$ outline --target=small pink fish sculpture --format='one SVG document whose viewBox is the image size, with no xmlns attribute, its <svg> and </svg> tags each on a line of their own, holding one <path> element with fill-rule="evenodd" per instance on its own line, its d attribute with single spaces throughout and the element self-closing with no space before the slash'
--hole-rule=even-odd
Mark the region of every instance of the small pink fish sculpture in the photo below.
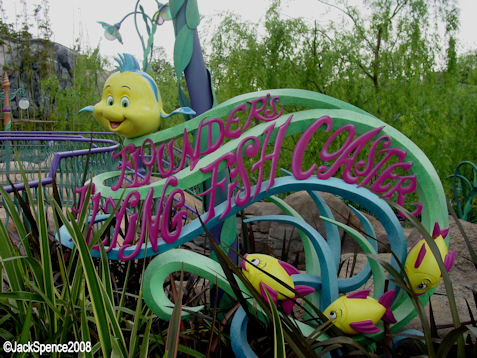
<svg viewBox="0 0 477 358">
<path fill-rule="evenodd" d="M 300 273 L 294 266 L 268 255 L 262 254 L 245 254 L 243 258 L 247 259 L 241 262 L 242 271 L 247 278 L 252 284 L 256 291 L 260 292 L 268 303 L 268 299 L 265 290 L 267 291 L 276 305 L 279 300 L 286 315 L 291 313 L 296 302 L 296 298 L 295 293 L 268 275 L 256 268 L 257 267 L 267 272 L 297 291 L 304 296 L 314 292 L 313 288 L 303 285 L 294 285 L 291 275 Z"/>
<path fill-rule="evenodd" d="M 442 275 L 436 260 L 425 240 L 422 238 L 409 250 L 405 265 L 405 271 L 410 279 L 413 292 L 417 295 L 421 295 L 436 286 L 442 279 Z M 454 264 L 456 256 L 456 249 L 449 252 L 444 239 L 448 235 L 449 228 L 441 230 L 439 224 L 436 222 L 433 230 L 432 237 L 438 248 L 447 271 L 449 272 Z"/>
<path fill-rule="evenodd" d="M 371 297 L 368 297 L 370 290 L 361 290 L 356 292 L 340 297 L 332 303 L 325 309 L 324 313 L 333 323 L 337 327 L 346 334 L 353 335 L 361 333 L 370 334 L 379 332 L 380 330 L 376 325 L 381 319 L 386 322 L 395 324 L 396 320 L 390 308 L 394 298 L 395 290 L 391 290 L 385 293 L 380 297 L 379 301 Z"/>
</svg>

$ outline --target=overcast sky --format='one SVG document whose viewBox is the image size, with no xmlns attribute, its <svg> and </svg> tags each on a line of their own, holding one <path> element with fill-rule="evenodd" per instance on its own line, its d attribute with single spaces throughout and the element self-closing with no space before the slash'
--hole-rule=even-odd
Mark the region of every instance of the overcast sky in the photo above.
<svg viewBox="0 0 477 358">
<path fill-rule="evenodd" d="M 75 39 L 80 39 L 81 46 L 94 48 L 99 44 L 101 54 L 111 59 L 120 52 L 127 52 L 136 55 L 138 59 L 142 58 L 142 49 L 135 30 L 132 16 L 123 23 L 120 31 L 123 38 L 124 46 L 116 41 L 110 42 L 103 37 L 103 30 L 97 21 L 102 21 L 113 24 L 119 21 L 124 15 L 133 10 L 135 0 L 49 0 L 50 7 L 49 12 L 53 34 L 52 40 L 69 47 L 73 46 Z M 265 13 L 270 4 L 270 0 L 198 0 L 200 14 L 210 20 L 218 19 L 220 14 L 224 11 L 232 11 L 253 22 L 257 22 L 264 19 Z M 322 24 L 326 24 L 329 19 L 337 17 L 337 13 L 315 0 L 282 0 L 282 14 L 293 17 L 302 17 L 311 23 L 315 20 Z M 477 48 L 477 0 L 457 0 L 461 10 L 460 17 L 459 52 Z M 158 28 L 155 38 L 155 46 L 163 46 L 166 50 L 167 56 L 171 59 L 174 39 L 172 24 L 170 20 Z M 23 6 L 20 0 L 2 0 L 8 22 L 15 22 L 16 15 L 21 15 L 23 11 Z M 155 2 L 151 0 L 141 0 L 148 14 L 155 10 Z M 42 0 L 27 0 L 28 7 Z M 33 14 L 33 9 L 29 8 L 29 13 Z"/>
</svg>

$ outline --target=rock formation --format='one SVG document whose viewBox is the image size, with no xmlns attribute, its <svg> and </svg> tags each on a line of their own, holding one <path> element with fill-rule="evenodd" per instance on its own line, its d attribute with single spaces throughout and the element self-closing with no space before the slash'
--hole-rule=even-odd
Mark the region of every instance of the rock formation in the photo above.
<svg viewBox="0 0 477 358">
<path fill-rule="evenodd" d="M 76 60 L 76 52 L 60 44 L 38 39 L 32 39 L 27 42 L 27 48 L 24 42 L 21 46 L 19 41 L 8 39 L 2 39 L 0 42 L 0 63 L 2 70 L 7 72 L 11 86 L 11 94 L 20 87 L 26 90 L 27 97 L 30 102 L 30 106 L 34 106 L 38 110 L 42 105 L 41 101 L 45 100 L 41 94 L 41 81 L 49 76 L 44 73 L 44 66 L 48 66 L 50 71 L 58 80 L 58 90 L 63 90 L 71 84 L 73 79 L 74 67 Z M 18 111 L 17 101 L 13 100 L 11 104 L 14 118 L 19 118 Z M 28 56 L 25 56 L 25 50 L 28 50 Z M 17 96 L 18 101 L 21 96 Z"/>
</svg>

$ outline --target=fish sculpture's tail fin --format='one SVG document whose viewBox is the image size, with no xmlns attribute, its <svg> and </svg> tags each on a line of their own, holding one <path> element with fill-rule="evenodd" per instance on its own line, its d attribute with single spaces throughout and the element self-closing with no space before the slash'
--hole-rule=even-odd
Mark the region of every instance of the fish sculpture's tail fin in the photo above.
<svg viewBox="0 0 477 358">
<path fill-rule="evenodd" d="M 293 308 L 296 302 L 296 298 L 299 298 L 296 295 L 293 299 L 289 299 L 282 301 L 282 307 L 285 314 L 289 315 L 293 310 Z M 295 285 L 295 290 L 303 296 L 305 296 L 315 291 L 313 288 L 305 285 L 297 285 L 296 287 Z"/>
<path fill-rule="evenodd" d="M 383 294 L 380 298 L 378 302 L 383 306 L 384 306 L 386 310 L 382 318 L 383 321 L 389 323 L 393 323 L 397 322 L 392 312 L 390 307 L 391 307 L 394 297 L 395 293 L 394 289 Z"/>
</svg>

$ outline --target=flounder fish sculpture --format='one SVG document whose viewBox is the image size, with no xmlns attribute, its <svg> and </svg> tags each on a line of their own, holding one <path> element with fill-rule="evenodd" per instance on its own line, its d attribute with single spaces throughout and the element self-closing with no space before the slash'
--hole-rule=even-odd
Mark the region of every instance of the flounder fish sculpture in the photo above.
<svg viewBox="0 0 477 358">
<path fill-rule="evenodd" d="M 118 71 L 111 74 L 104 84 L 101 101 L 95 105 L 82 108 L 79 112 L 92 112 L 94 116 L 102 126 L 111 131 L 128 138 L 133 138 L 152 133 L 159 129 L 161 122 L 161 118 L 166 118 L 179 113 L 191 115 L 196 113 L 188 107 L 181 107 L 168 114 L 164 113 L 162 100 L 156 84 L 150 75 L 140 70 L 137 60 L 131 54 L 123 54 L 114 60 L 119 64 L 116 68 Z"/>
<path fill-rule="evenodd" d="M 286 315 L 291 313 L 295 304 L 296 297 L 294 292 L 290 290 L 279 282 L 258 269 L 257 267 L 263 270 L 279 280 L 283 282 L 304 296 L 314 292 L 313 288 L 303 285 L 294 285 L 291 275 L 300 273 L 294 266 L 268 255 L 262 254 L 246 254 L 241 263 L 242 271 L 247 278 L 252 284 L 256 291 L 260 292 L 268 303 L 268 299 L 265 290 L 267 291 L 276 305 L 279 300 Z"/>
<path fill-rule="evenodd" d="M 405 265 L 405 270 L 410 280 L 413 291 L 416 295 L 421 295 L 433 288 L 442 280 L 442 275 L 436 260 L 431 251 L 429 246 L 425 240 L 422 238 L 409 250 Z M 435 223 L 432 235 L 434 241 L 438 248 L 446 269 L 448 273 L 454 264 L 456 256 L 456 249 L 449 252 L 446 244 L 444 240 L 448 233 L 449 228 L 441 230 L 439 224 Z"/>
<path fill-rule="evenodd" d="M 346 334 L 350 335 L 354 335 L 362 333 L 367 334 L 378 333 L 379 329 L 376 324 L 381 320 L 390 323 L 395 323 L 396 320 L 390 308 L 394 298 L 395 291 L 391 290 L 385 293 L 380 297 L 379 301 L 371 297 L 368 297 L 370 290 L 362 290 L 340 297 L 328 306 L 323 313 L 333 322 L 333 324 Z"/>
</svg>

